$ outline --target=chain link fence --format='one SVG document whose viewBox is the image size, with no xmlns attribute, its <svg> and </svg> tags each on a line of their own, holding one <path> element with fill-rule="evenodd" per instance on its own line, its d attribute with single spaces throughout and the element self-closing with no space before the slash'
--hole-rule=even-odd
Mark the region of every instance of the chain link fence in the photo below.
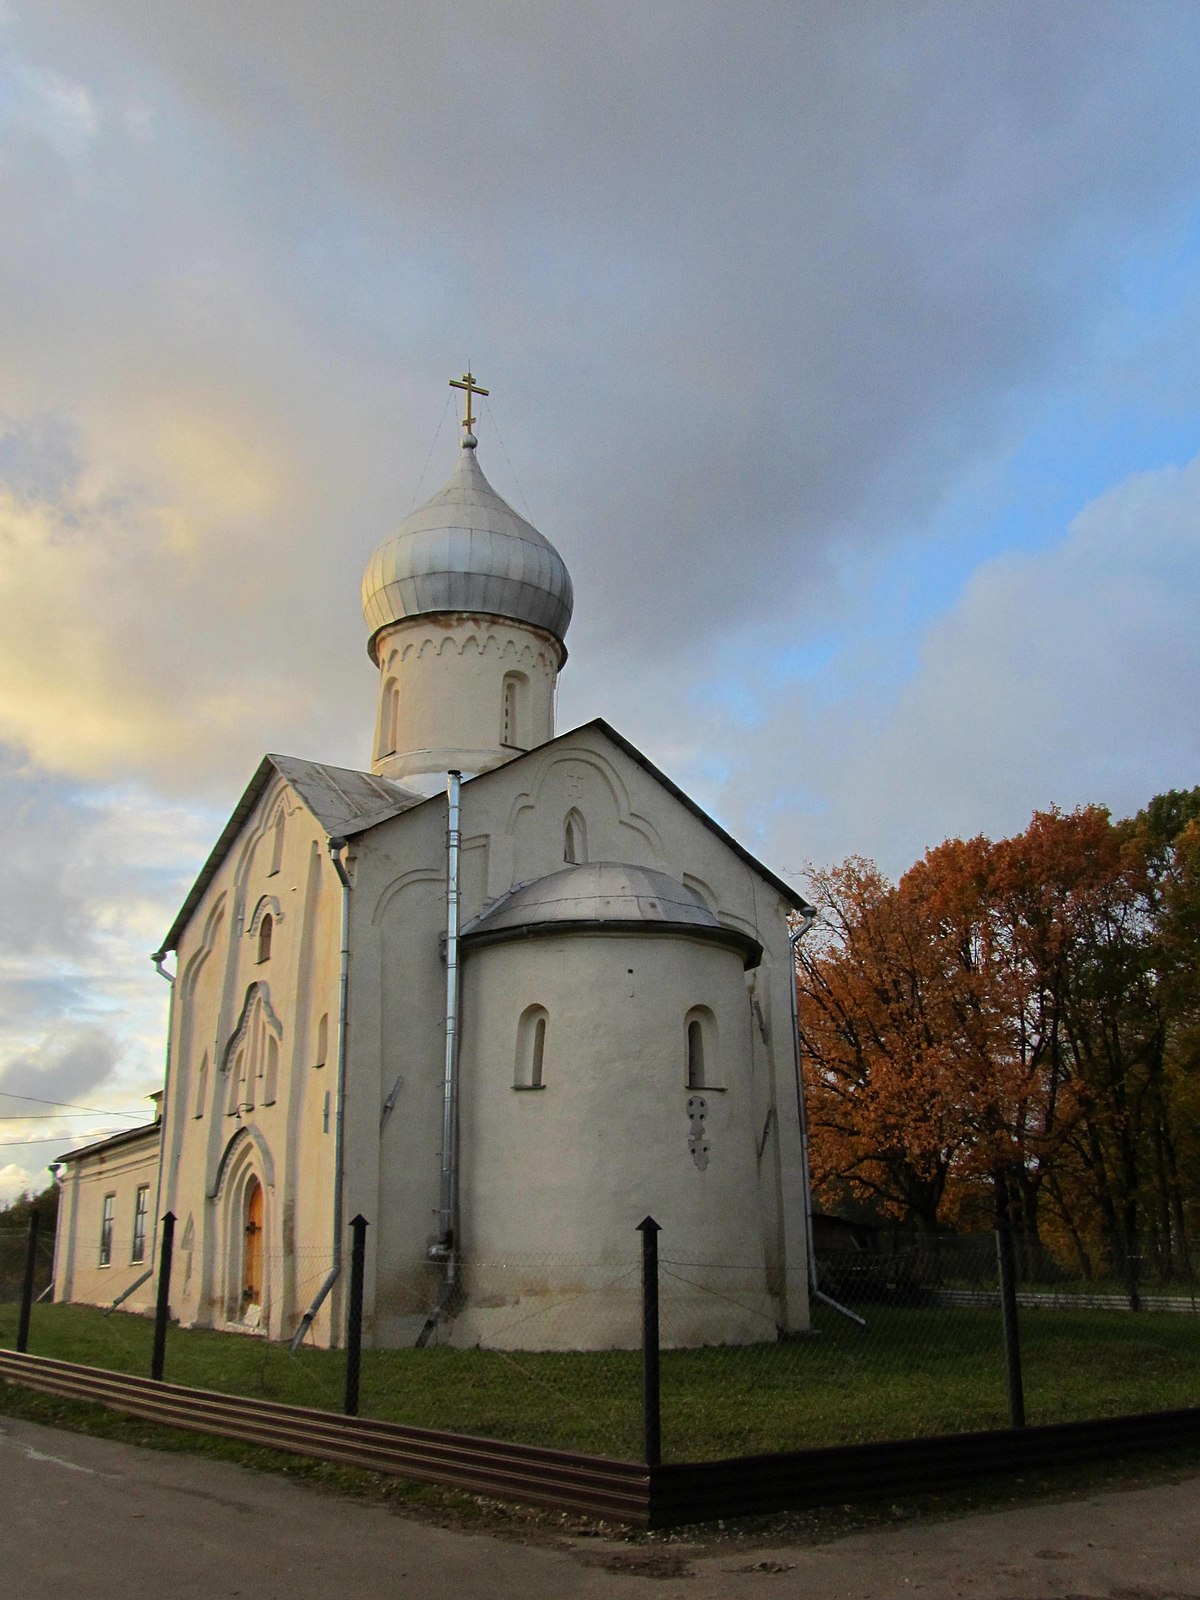
<svg viewBox="0 0 1200 1600">
<path fill-rule="evenodd" d="M 700 1461 L 828 1446 L 1007 1428 L 1013 1423 L 1013 1348 L 1006 1343 L 996 1237 L 889 1236 L 866 1247 L 820 1249 L 807 1326 L 781 1330 L 778 1291 L 755 1264 L 682 1260 L 662 1234 L 657 1267 L 661 1444 L 663 1461 Z M 361 1361 L 358 1414 L 427 1428 L 635 1460 L 643 1459 L 646 1435 L 641 1241 L 634 1234 L 626 1260 L 602 1263 L 567 1256 L 495 1257 L 421 1269 L 405 1289 L 406 1317 L 394 1316 L 382 1291 L 375 1309 L 391 1348 L 373 1348 L 370 1306 Z M 1018 1248 L 1014 1253 L 1018 1373 L 1026 1423 L 1039 1424 L 1200 1406 L 1200 1315 L 1190 1278 L 1169 1285 L 1140 1279 L 1131 1311 L 1130 1284 L 1076 1280 L 1050 1258 Z M 346 1351 L 323 1347 L 331 1307 L 340 1344 L 348 1312 L 348 1251 L 342 1274 L 316 1324 L 293 1351 L 288 1337 L 331 1273 L 328 1252 L 264 1257 L 263 1282 L 287 1289 L 287 1324 L 228 1298 L 223 1332 L 172 1326 L 167 1339 L 165 1377 L 187 1385 L 339 1412 L 345 1400 Z M 140 1314 L 39 1301 L 32 1306 L 29 1351 L 127 1373 L 150 1371 L 155 1284 L 149 1282 Z M 15 1344 L 26 1235 L 0 1237 L 0 1345 Z M 54 1239 L 37 1242 L 35 1294 L 50 1281 Z M 186 1268 L 177 1248 L 172 1281 L 178 1298 Z"/>
</svg>

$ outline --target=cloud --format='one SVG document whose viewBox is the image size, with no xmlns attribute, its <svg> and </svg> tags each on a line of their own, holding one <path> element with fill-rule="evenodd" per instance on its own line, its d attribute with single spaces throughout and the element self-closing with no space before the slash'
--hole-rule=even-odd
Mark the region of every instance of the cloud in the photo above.
<svg viewBox="0 0 1200 1600">
<path fill-rule="evenodd" d="M 76 1028 L 67 1034 L 9 1059 L 0 1068 L 0 1093 L 17 1094 L 68 1103 L 79 1100 L 103 1084 L 121 1057 L 120 1046 L 104 1029 L 93 1026 Z"/>
<path fill-rule="evenodd" d="M 32 1192 L 40 1186 L 40 1174 L 35 1178 L 34 1172 L 13 1162 L 0 1165 L 0 1202 L 11 1202 L 26 1193 Z"/>
<path fill-rule="evenodd" d="M 803 704 L 809 686 L 780 697 L 770 718 L 750 737 L 746 767 L 721 798 L 792 867 L 852 851 L 876 856 L 894 874 L 943 837 L 987 832 L 999 837 L 1022 829 L 1034 809 L 1098 802 L 1129 816 L 1162 789 L 1192 786 L 1200 765 L 1200 734 L 1189 708 L 1200 701 L 1200 639 L 1194 623 L 1194 596 L 1200 589 L 1200 466 L 1199 457 L 1185 467 L 1136 474 L 1084 508 L 1059 543 L 1042 552 L 999 556 L 976 571 L 951 609 L 923 636 L 914 670 L 896 688 L 884 660 L 866 653 L 840 663 L 848 693 L 835 704 Z"/>
<path fill-rule="evenodd" d="M 482 432 L 486 470 L 565 550 L 579 594 L 572 669 L 579 700 L 618 700 L 651 665 L 675 683 L 751 625 L 779 645 L 801 619 L 847 615 L 849 572 L 932 516 L 975 463 L 1007 448 L 1030 389 L 1076 371 L 1111 309 L 1125 242 L 1165 249 L 1190 204 L 1200 138 L 1193 102 L 1200 28 L 1154 6 L 876 7 L 669 5 L 398 8 L 380 3 L 157 6 L 153 29 L 132 0 L 65 0 L 23 8 L 6 29 L 27 80 L 91 131 L 69 150 L 31 122 L 11 138 L 0 181 L 6 214 L 29 218 L 0 262 L 9 433 L 70 440 L 70 459 L 27 459 L 3 506 L 22 622 L 5 646 L 0 731 L 45 765 L 103 776 L 132 771 L 164 787 L 229 786 L 269 744 L 352 762 L 366 758 L 374 703 L 354 594 L 366 555 L 408 507 L 447 375 L 470 355 L 496 394 Z M 49 672 L 45 646 L 69 616 L 77 659 Z M 428 488 L 450 467 L 448 430 Z"/>
</svg>

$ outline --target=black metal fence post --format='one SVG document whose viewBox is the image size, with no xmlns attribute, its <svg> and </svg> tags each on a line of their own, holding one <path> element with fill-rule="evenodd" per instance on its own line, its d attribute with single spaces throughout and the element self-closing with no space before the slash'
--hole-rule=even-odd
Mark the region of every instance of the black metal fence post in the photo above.
<svg viewBox="0 0 1200 1600">
<path fill-rule="evenodd" d="M 358 1415 L 362 1335 L 362 1314 L 367 1220 L 360 1213 L 351 1220 L 350 1227 L 353 1232 L 349 1298 L 346 1331 L 346 1358 L 344 1412 L 349 1416 Z"/>
<path fill-rule="evenodd" d="M 36 1260 L 37 1244 L 40 1225 L 40 1212 L 34 1207 L 29 1214 L 27 1243 L 16 1346 L 18 1353 L 27 1351 Z"/>
<path fill-rule="evenodd" d="M 658 1466 L 661 1460 L 661 1443 L 658 1249 L 657 1242 L 660 1226 L 652 1217 L 648 1216 L 637 1226 L 642 1235 L 642 1322 L 644 1458 L 648 1466 Z"/>
<path fill-rule="evenodd" d="M 1010 1426 L 1015 1429 L 1025 1428 L 1025 1413 L 1016 1291 L 1014 1257 L 1010 1223 L 1006 1215 L 1000 1214 L 997 1219 L 996 1237 L 1001 1309 L 1008 1387 Z"/>
<path fill-rule="evenodd" d="M 151 1379 L 162 1380 L 164 1368 L 166 1332 L 169 1318 L 169 1299 L 174 1230 L 176 1218 L 173 1212 L 167 1212 L 162 1219 L 162 1227 L 154 1339 L 151 1370 Z"/>
</svg>

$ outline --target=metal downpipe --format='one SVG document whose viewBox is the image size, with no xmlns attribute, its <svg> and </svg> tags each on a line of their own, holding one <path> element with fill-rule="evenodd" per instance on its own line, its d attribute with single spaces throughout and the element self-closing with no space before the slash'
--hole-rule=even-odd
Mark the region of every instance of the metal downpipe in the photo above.
<svg viewBox="0 0 1200 1600">
<path fill-rule="evenodd" d="M 860 1326 L 866 1326 L 865 1319 L 822 1292 L 819 1288 L 813 1238 L 813 1218 L 810 1152 L 802 1062 L 797 984 L 797 963 L 798 947 L 819 917 L 815 909 L 808 913 L 803 923 L 789 934 L 789 948 L 791 956 L 790 994 L 793 1035 L 794 1062 L 801 1147 L 806 1254 L 810 1295 Z"/>
<path fill-rule="evenodd" d="M 446 889 L 447 893 L 445 1039 L 439 1197 L 438 1238 L 429 1251 L 429 1260 L 444 1264 L 444 1280 L 436 1305 L 418 1337 L 417 1346 L 423 1348 L 452 1298 L 458 1282 L 454 1217 L 457 1181 L 457 1073 L 459 1049 L 459 923 L 460 901 L 459 866 L 461 839 L 461 772 L 453 769 L 447 773 Z"/>
<path fill-rule="evenodd" d="M 167 1159 L 167 1145 L 166 1141 L 171 1085 L 171 1050 L 177 973 L 173 974 L 167 971 L 162 963 L 168 951 L 164 949 L 154 953 L 151 958 L 156 971 L 170 986 L 165 1054 L 163 1095 L 160 1110 L 160 1142 L 158 1172 L 156 1182 L 155 1219 L 151 1240 L 150 1269 L 151 1274 L 157 1263 L 165 1163 Z"/>
<path fill-rule="evenodd" d="M 329 838 L 328 845 L 331 859 L 341 885 L 341 940 L 336 1048 L 335 1169 L 334 1174 L 332 1260 L 331 1268 L 301 1320 L 290 1342 L 292 1352 L 299 1348 L 325 1300 L 340 1276 L 342 1262 L 344 1149 L 346 1085 L 346 1047 L 348 1008 L 349 910 L 351 882 L 343 857 L 348 844 L 344 838 Z"/>
</svg>

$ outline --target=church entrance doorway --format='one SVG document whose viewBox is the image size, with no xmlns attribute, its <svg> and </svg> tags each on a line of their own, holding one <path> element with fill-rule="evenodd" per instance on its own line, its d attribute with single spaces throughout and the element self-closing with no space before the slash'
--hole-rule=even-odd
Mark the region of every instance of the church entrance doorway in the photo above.
<svg viewBox="0 0 1200 1600">
<path fill-rule="evenodd" d="M 243 1315 L 247 1319 L 260 1311 L 262 1303 L 263 1261 L 263 1186 L 253 1177 L 246 1188 L 243 1263 L 243 1278 L 241 1298 Z"/>
</svg>

